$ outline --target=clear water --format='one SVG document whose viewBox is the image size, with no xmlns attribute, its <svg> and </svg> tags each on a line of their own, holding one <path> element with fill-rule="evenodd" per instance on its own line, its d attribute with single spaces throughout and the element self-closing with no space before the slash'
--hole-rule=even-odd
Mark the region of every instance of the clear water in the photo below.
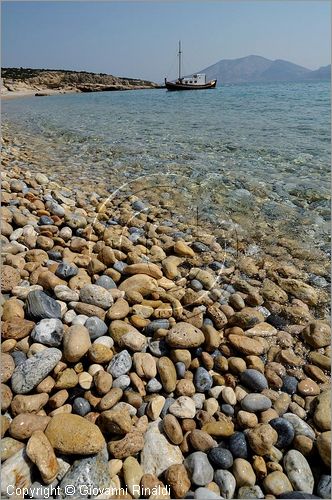
<svg viewBox="0 0 332 500">
<path fill-rule="evenodd" d="M 134 179 L 144 178 L 147 187 L 139 195 L 147 199 L 151 190 L 161 198 L 172 198 L 180 200 L 184 213 L 198 209 L 201 217 L 219 227 L 230 220 L 254 238 L 261 232 L 277 241 L 281 237 L 293 238 L 308 246 L 327 250 L 329 234 L 330 150 L 330 86 L 328 82 L 309 83 L 294 83 L 229 85 L 208 91 L 168 92 L 162 89 L 134 91 L 59 95 L 48 97 L 16 99 L 3 102 L 3 123 L 14 133 L 18 143 L 40 155 L 41 163 L 53 174 L 62 174 L 75 186 L 85 182 L 105 187 L 110 192 L 126 182 L 125 192 L 135 191 Z"/>
</svg>

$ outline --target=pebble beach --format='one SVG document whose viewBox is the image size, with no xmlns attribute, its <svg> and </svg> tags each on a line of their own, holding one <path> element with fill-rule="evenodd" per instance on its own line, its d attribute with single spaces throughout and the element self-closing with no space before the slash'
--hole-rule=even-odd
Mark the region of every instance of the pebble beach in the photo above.
<svg viewBox="0 0 332 500">
<path fill-rule="evenodd" d="M 330 331 L 329 320 L 328 263 L 319 250 L 303 251 L 286 237 L 258 252 L 253 251 L 255 244 L 225 225 L 218 228 L 181 216 L 178 200 L 168 197 L 162 200 L 152 192 L 143 198 L 129 192 L 119 200 L 100 185 L 66 183 L 62 177 L 30 163 L 24 152 L 4 138 L 3 146 L 1 237 L 2 242 L 1 449 L 1 493 L 3 498 L 234 499 L 331 498 Z"/>
</svg>

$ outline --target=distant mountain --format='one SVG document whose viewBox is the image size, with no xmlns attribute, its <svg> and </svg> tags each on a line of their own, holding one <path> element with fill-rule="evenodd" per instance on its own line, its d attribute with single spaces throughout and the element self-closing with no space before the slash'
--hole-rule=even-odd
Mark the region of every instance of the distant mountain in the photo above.
<svg viewBox="0 0 332 500">
<path fill-rule="evenodd" d="M 254 55 L 232 60 L 228 59 L 224 59 L 198 72 L 205 73 L 208 80 L 213 79 L 217 79 L 219 83 L 236 83 L 290 81 L 288 82 L 311 80 L 326 79 L 329 72 L 328 67 L 324 67 L 314 71 L 285 60 L 275 60 L 273 61 L 263 57 Z"/>
<path fill-rule="evenodd" d="M 331 65 L 327 65 L 327 66 L 320 67 L 320 68 L 311 72 L 308 76 L 310 80 L 330 80 L 331 78 Z"/>
</svg>

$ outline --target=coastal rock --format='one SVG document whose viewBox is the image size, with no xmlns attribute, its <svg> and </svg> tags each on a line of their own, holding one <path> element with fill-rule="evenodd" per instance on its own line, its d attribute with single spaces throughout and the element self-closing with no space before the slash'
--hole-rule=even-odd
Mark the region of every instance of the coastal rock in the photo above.
<svg viewBox="0 0 332 500">
<path fill-rule="evenodd" d="M 242 384 L 243 384 L 250 389 L 255 392 L 260 392 L 268 388 L 268 384 L 266 379 L 264 375 L 260 372 L 258 370 L 252 369 L 245 369 L 240 375 L 240 380 Z"/>
<path fill-rule="evenodd" d="M 312 440 L 316 439 L 315 438 L 315 433 L 313 429 L 304 421 L 299 417 L 296 415 L 292 413 L 284 413 L 282 417 L 291 423 L 294 429 L 296 437 L 298 435 L 302 435 L 306 436 Z"/>
<path fill-rule="evenodd" d="M 83 455 L 88 455 L 98 453 L 105 445 L 105 440 L 98 427 L 82 417 L 77 415 L 63 413 L 53 416 L 45 431 L 46 436 L 55 450 L 66 455 L 76 454 Z"/>
<path fill-rule="evenodd" d="M 158 285 L 157 281 L 153 278 L 145 274 L 137 274 L 130 277 L 125 280 L 120 284 L 119 289 L 120 291 L 129 292 L 139 292 L 143 297 L 149 294 L 157 289 Z"/>
<path fill-rule="evenodd" d="M 34 328 L 35 324 L 34 322 L 21 318 L 13 318 L 13 319 L 6 321 L 2 324 L 2 335 L 3 339 L 11 339 L 20 340 L 28 336 Z"/>
<path fill-rule="evenodd" d="M 128 351 L 124 350 L 114 356 L 110 362 L 107 368 L 108 373 L 109 373 L 115 378 L 119 377 L 128 373 L 132 366 L 132 360 L 130 355 Z"/>
<path fill-rule="evenodd" d="M 283 493 L 286 493 L 294 490 L 288 478 L 283 472 L 279 471 L 274 471 L 267 475 L 263 482 L 264 489 L 266 493 L 271 494 L 277 496 Z"/>
<path fill-rule="evenodd" d="M 51 417 L 32 414 L 20 414 L 11 421 L 9 428 L 9 434 L 14 438 L 20 440 L 24 440 L 30 437 L 34 431 L 40 430 L 43 431 L 45 430 L 51 418 Z"/>
<path fill-rule="evenodd" d="M 29 392 L 41 382 L 53 369 L 60 360 L 62 356 L 61 350 L 54 348 L 46 348 L 25 361 L 15 368 L 11 380 L 12 390 L 18 394 L 25 394 Z"/>
<path fill-rule="evenodd" d="M 117 459 L 123 459 L 135 455 L 143 449 L 144 445 L 144 437 L 140 432 L 134 431 L 125 435 L 125 437 L 119 440 L 108 442 L 108 448 L 109 452 Z M 142 455 L 141 458 L 141 464 L 144 470 L 142 462 Z"/>
<path fill-rule="evenodd" d="M 170 486 L 175 498 L 181 499 L 185 497 L 190 488 L 191 484 L 190 480 L 188 476 L 186 468 L 183 464 L 177 464 L 169 466 L 165 473 L 165 477 L 166 483 Z"/>
<path fill-rule="evenodd" d="M 1 355 L 0 371 L 1 375 L 1 383 L 5 383 L 6 382 L 10 379 L 15 368 L 15 365 L 14 360 L 10 354 L 2 352 Z"/>
<path fill-rule="evenodd" d="M 247 460 L 240 458 L 235 458 L 233 465 L 232 472 L 235 478 L 237 487 L 246 486 L 254 486 L 256 482 L 256 476 L 253 469 L 251 465 Z"/>
<path fill-rule="evenodd" d="M 181 451 L 178 446 L 176 446 L 170 443 L 161 432 L 162 425 L 160 418 L 154 422 L 150 423 L 144 436 L 144 446 L 141 453 L 141 464 L 144 474 L 154 474 L 158 477 L 170 467 L 170 466 L 183 463 L 183 456 Z"/>
<path fill-rule="evenodd" d="M 1 439 L 0 445 L 1 461 L 5 461 L 9 458 L 15 454 L 24 447 L 23 443 L 17 440 L 10 437 L 6 437 Z"/>
<path fill-rule="evenodd" d="M 2 265 L 1 272 L 1 291 L 5 293 L 7 292 L 11 292 L 11 291 L 14 287 L 18 285 L 21 280 L 20 274 L 18 270 L 13 267 L 6 265 Z"/>
<path fill-rule="evenodd" d="M 194 418 L 195 414 L 196 414 L 196 410 L 194 401 L 189 397 L 185 396 L 180 396 L 182 397 L 177 398 L 175 402 L 170 405 L 169 409 L 170 413 L 176 417 L 181 418 Z"/>
<path fill-rule="evenodd" d="M 284 469 L 295 491 L 302 491 L 308 493 L 313 493 L 314 483 L 314 479 L 309 465 L 307 461 L 303 455 L 299 451 L 295 450 L 291 450 L 286 453 L 283 460 Z"/>
<path fill-rule="evenodd" d="M 296 279 L 288 278 L 284 279 L 280 278 L 279 281 L 279 286 L 288 293 L 299 299 L 306 304 L 313 306 L 317 305 L 318 301 L 318 295 L 315 289 L 309 285 L 301 281 Z"/>
<path fill-rule="evenodd" d="M 127 487 L 129 492 L 133 498 L 139 498 L 140 494 L 137 487 L 140 483 L 141 479 L 143 475 L 143 471 L 141 466 L 137 460 L 133 457 L 127 457 L 123 464 L 123 469 L 124 481 Z"/>
<path fill-rule="evenodd" d="M 172 361 L 168 357 L 164 357 L 159 358 L 157 362 L 157 368 L 160 379 L 163 387 L 166 392 L 169 393 L 173 392 L 175 389 L 177 380 L 177 376 L 175 367 Z"/>
<path fill-rule="evenodd" d="M 249 430 L 247 435 L 249 444 L 251 448 L 257 455 L 262 456 L 266 455 L 276 443 L 278 438 L 278 435 L 274 428 L 272 428 L 269 424 L 265 424 L 261 423 L 263 424 L 259 424 L 254 428 Z"/>
<path fill-rule="evenodd" d="M 275 445 L 278 448 L 282 449 L 287 447 L 291 444 L 293 440 L 295 435 L 295 431 L 293 426 L 290 422 L 283 418 L 275 418 L 271 420 L 270 419 L 269 423 L 276 431 L 278 434 L 278 439 Z"/>
<path fill-rule="evenodd" d="M 263 345 L 262 342 L 256 339 L 246 337 L 243 335 L 230 334 L 228 337 L 230 344 L 240 352 L 246 355 L 257 355 L 259 356 L 263 354 L 267 351 L 267 346 Z"/>
<path fill-rule="evenodd" d="M 243 410 L 250 412 L 259 412 L 267 410 L 271 408 L 272 404 L 271 400 L 267 397 L 261 394 L 257 394 L 253 393 L 251 394 L 247 394 L 241 401 L 241 406 Z"/>
</svg>

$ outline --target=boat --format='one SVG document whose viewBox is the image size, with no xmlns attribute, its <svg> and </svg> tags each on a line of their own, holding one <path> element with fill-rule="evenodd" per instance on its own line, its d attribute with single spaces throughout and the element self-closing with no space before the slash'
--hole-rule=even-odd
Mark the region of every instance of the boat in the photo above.
<svg viewBox="0 0 332 500">
<path fill-rule="evenodd" d="M 177 80 L 173 82 L 171 81 L 167 81 L 167 78 L 165 78 L 165 87 L 170 91 L 193 90 L 211 89 L 216 87 L 217 79 L 206 82 L 206 75 L 202 73 L 193 74 L 192 76 L 182 77 L 181 74 L 181 58 L 182 54 L 181 45 L 181 41 L 179 41 L 179 49 L 178 53 L 179 63 L 179 75 Z"/>
</svg>

